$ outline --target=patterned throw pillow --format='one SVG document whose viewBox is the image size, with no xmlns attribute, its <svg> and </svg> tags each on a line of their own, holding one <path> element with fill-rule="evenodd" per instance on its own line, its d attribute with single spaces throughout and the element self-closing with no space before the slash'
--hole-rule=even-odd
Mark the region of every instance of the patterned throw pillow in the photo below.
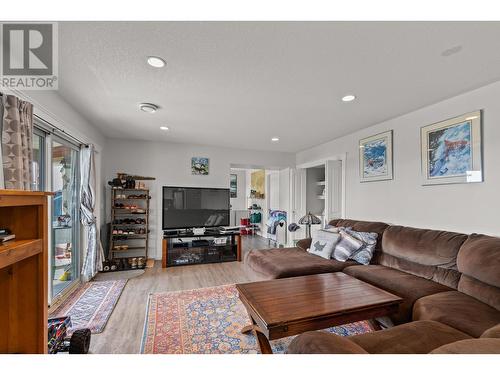
<svg viewBox="0 0 500 375">
<path fill-rule="evenodd" d="M 377 242 L 378 234 L 369 232 L 358 232 L 351 230 L 346 230 L 346 232 L 357 239 L 362 241 L 363 245 L 360 249 L 350 256 L 350 259 L 352 259 L 363 265 L 368 265 L 372 259 L 373 255 Z"/>
<path fill-rule="evenodd" d="M 340 230 L 340 236 L 341 236 L 340 240 L 336 245 L 334 250 L 332 254 L 332 258 L 336 260 L 344 262 L 348 259 L 364 245 L 363 241 L 362 241 L 351 235 L 345 230 Z"/>
<path fill-rule="evenodd" d="M 322 230 L 335 233 L 339 233 L 341 231 L 339 230 L 348 229 L 353 229 L 350 227 L 337 227 L 327 224 L 323 230 L 322 228 Z"/>
<path fill-rule="evenodd" d="M 307 250 L 308 253 L 322 257 L 326 259 L 330 259 L 331 255 L 336 244 L 340 238 L 339 234 L 327 232 L 322 230 L 320 230 L 313 235 L 310 247 Z"/>
</svg>

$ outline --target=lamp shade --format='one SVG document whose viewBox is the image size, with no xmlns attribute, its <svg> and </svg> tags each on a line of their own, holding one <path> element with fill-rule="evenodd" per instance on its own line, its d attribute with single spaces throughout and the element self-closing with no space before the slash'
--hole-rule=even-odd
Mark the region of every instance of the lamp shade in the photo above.
<svg viewBox="0 0 500 375">
<path fill-rule="evenodd" d="M 321 222 L 321 219 L 309 212 L 309 213 L 301 218 L 300 217 L 299 224 L 307 225 L 318 224 L 322 223 Z"/>
</svg>

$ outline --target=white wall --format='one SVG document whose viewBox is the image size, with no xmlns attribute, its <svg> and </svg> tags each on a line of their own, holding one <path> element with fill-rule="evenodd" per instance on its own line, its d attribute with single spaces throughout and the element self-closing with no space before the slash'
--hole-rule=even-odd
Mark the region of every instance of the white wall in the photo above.
<svg viewBox="0 0 500 375">
<path fill-rule="evenodd" d="M 500 170 L 498 166 L 500 159 L 500 83 L 498 82 L 388 121 L 375 125 L 363 130 L 298 153 L 296 159 L 298 164 L 326 158 L 343 153 L 347 153 L 346 171 L 346 217 L 367 220 L 379 220 L 391 223 L 419 227 L 452 230 L 465 233 L 476 232 L 500 235 L 499 215 L 500 209 Z M 483 161 L 484 183 L 422 186 L 420 170 L 420 127 L 463 114 L 478 109 L 483 109 Z M 358 167 L 358 139 L 385 131 L 394 128 L 394 179 L 390 181 L 360 183 Z"/>
<path fill-rule="evenodd" d="M 278 169 L 293 166 L 295 162 L 295 155 L 291 153 L 256 151 L 217 147 L 161 142 L 136 141 L 109 139 L 106 148 L 104 162 L 106 181 L 114 177 L 117 172 L 122 172 L 155 177 L 156 181 L 151 183 L 151 193 L 152 197 L 150 222 L 151 226 L 150 257 L 161 258 L 161 187 L 169 185 L 174 186 L 211 187 L 229 188 L 229 177 L 231 166 L 265 166 Z M 192 156 L 208 157 L 210 160 L 208 176 L 192 175 L 190 165 Z M 107 206 L 109 215 L 109 188 L 106 195 Z"/>
</svg>

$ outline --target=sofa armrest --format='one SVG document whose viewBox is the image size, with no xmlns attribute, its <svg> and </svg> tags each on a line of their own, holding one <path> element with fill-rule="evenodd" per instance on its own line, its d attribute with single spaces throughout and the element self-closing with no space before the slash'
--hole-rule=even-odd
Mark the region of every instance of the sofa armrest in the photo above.
<svg viewBox="0 0 500 375">
<path fill-rule="evenodd" d="M 339 336 L 335 334 L 317 331 L 315 332 L 308 332 L 301 334 L 292 340 L 287 350 L 287 354 L 368 354 L 362 347 L 345 337 Z"/>
<path fill-rule="evenodd" d="M 311 238 L 304 238 L 306 239 L 302 239 L 297 242 L 296 246 L 300 248 L 305 251 L 306 250 L 310 247 L 312 240 Z"/>
<path fill-rule="evenodd" d="M 500 324 L 498 324 L 494 326 L 483 332 L 483 334 L 479 337 L 484 338 L 496 338 L 500 339 Z"/>
</svg>

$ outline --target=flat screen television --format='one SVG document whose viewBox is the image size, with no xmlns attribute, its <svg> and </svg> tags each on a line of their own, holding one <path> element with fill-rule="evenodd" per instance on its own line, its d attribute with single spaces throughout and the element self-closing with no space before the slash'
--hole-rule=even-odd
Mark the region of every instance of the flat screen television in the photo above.
<svg viewBox="0 0 500 375">
<path fill-rule="evenodd" d="M 230 200 L 230 194 L 229 189 L 211 188 L 175 187 L 163 186 L 162 217 L 162 230 L 191 228 L 202 227 L 216 227 L 229 225 Z"/>
</svg>

